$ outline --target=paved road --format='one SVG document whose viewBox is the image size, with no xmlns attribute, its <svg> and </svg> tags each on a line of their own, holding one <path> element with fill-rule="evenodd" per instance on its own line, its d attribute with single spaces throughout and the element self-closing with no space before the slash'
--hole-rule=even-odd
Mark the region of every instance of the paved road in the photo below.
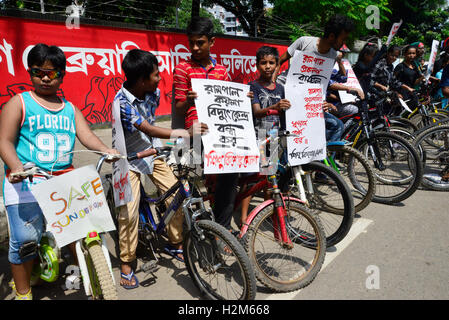
<svg viewBox="0 0 449 320">
<path fill-rule="evenodd" d="M 356 217 L 352 229 L 346 238 L 336 246 L 328 249 L 325 262 L 321 271 L 311 285 L 299 291 L 283 294 L 276 294 L 258 285 L 257 299 L 263 300 L 268 299 L 300 300 L 317 299 L 407 299 L 449 299 L 449 203 L 446 193 L 422 190 L 418 190 L 413 196 L 397 206 L 389 206 L 372 203 Z M 118 289 L 119 298 L 123 300 L 149 300 L 153 299 L 196 300 L 200 298 L 183 264 L 162 253 L 158 256 L 161 268 L 153 275 L 146 276 L 139 268 L 148 256 L 146 252 L 140 252 L 136 270 L 142 286 L 133 290 Z M 33 290 L 34 299 L 87 299 L 82 290 L 68 290 L 64 288 L 65 277 L 61 278 L 56 284 L 45 284 Z M 5 251 L 0 246 L 0 299 L 13 300 L 13 295 L 7 284 L 11 277 Z M 116 243 L 108 236 L 108 247 L 110 251 L 115 279 L 119 279 L 119 262 L 117 258 Z M 99 136 L 107 143 L 110 130 L 95 130 Z M 89 161 L 83 153 L 82 160 Z"/>
</svg>

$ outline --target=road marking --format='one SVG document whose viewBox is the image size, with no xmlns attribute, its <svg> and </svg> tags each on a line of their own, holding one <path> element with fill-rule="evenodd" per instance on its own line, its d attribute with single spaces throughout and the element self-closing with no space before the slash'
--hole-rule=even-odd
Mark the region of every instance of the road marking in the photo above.
<svg viewBox="0 0 449 320">
<path fill-rule="evenodd" d="M 359 234 L 367 232 L 366 231 L 367 226 L 374 221 L 372 220 L 363 218 L 359 218 L 353 224 L 350 230 L 344 239 L 333 247 L 337 250 L 331 252 L 327 251 L 326 253 L 325 260 L 320 271 L 320 272 L 326 268 Z M 291 300 L 303 289 L 300 289 L 295 291 L 287 293 L 278 293 L 269 295 L 264 299 L 269 300 Z"/>
</svg>

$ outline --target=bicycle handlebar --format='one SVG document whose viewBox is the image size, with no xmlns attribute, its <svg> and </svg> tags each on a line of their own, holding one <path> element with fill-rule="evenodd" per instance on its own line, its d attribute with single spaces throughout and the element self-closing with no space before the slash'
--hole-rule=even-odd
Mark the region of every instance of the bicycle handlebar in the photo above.
<svg viewBox="0 0 449 320">
<path fill-rule="evenodd" d="M 158 147 L 152 148 L 132 154 L 127 157 L 127 161 L 132 161 L 138 159 L 140 159 L 154 155 L 156 155 L 156 159 L 167 157 L 170 155 L 172 148 L 171 146 L 167 146 L 163 147 Z"/>
<path fill-rule="evenodd" d="M 22 178 L 32 177 L 36 175 L 41 175 L 47 178 L 51 178 L 53 176 L 52 175 L 36 166 L 33 162 L 28 162 L 23 165 L 24 171 L 12 173 L 10 173 L 11 178 L 12 177 L 24 177 Z"/>
</svg>

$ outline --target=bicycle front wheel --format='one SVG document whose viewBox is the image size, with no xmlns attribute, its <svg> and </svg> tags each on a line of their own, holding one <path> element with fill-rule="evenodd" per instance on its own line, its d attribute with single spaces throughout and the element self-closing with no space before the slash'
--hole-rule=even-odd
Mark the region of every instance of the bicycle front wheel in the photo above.
<svg viewBox="0 0 449 320">
<path fill-rule="evenodd" d="M 424 164 L 424 172 L 422 181 L 422 185 L 429 189 L 441 191 L 449 191 L 449 182 L 441 178 L 444 176 L 445 172 L 449 170 L 449 125 L 441 125 L 437 126 L 431 127 L 421 133 L 416 139 L 415 146 L 423 148 L 428 156 L 427 160 Z"/>
<path fill-rule="evenodd" d="M 356 147 L 359 150 L 372 162 L 377 180 L 376 193 L 372 200 L 375 202 L 390 204 L 401 202 L 411 196 L 417 189 L 421 181 L 423 171 L 421 161 L 418 153 L 414 147 L 405 139 L 395 134 L 386 132 L 375 132 L 375 139 L 371 142 L 366 139 L 359 142 Z M 377 167 L 376 164 L 373 159 L 377 159 Z"/>
<path fill-rule="evenodd" d="M 328 247 L 333 246 L 342 240 L 348 233 L 352 225 L 355 213 L 354 200 L 350 188 L 341 175 L 331 168 L 322 163 L 314 161 L 301 166 L 305 172 L 303 179 L 303 183 L 306 187 L 306 195 L 310 207 L 314 212 L 318 214 L 324 228 L 326 236 L 326 243 Z"/>
<path fill-rule="evenodd" d="M 285 199 L 285 209 L 287 214 L 285 220 L 286 229 L 288 236 L 292 242 L 291 246 L 286 246 L 279 240 L 279 223 L 273 223 L 278 219 L 275 208 L 274 202 L 264 206 L 252 221 L 244 238 L 245 249 L 248 253 L 250 260 L 255 267 L 256 278 L 269 288 L 279 292 L 287 292 L 302 288 L 310 284 L 321 269 L 325 256 L 326 244 L 324 231 L 319 218 L 306 207 L 295 201 Z"/>
<path fill-rule="evenodd" d="M 338 171 L 350 188 L 353 196 L 355 212 L 358 212 L 366 208 L 371 201 L 375 193 L 376 179 L 372 168 L 368 161 L 360 152 L 353 148 L 345 145 L 329 145 L 327 149 L 336 165 Z"/>
<path fill-rule="evenodd" d="M 235 237 L 230 232 L 220 225 L 215 222 L 208 220 L 199 220 L 196 225 L 202 233 L 197 232 L 194 228 L 185 235 L 183 246 L 185 263 L 189 274 L 197 287 L 208 299 L 217 300 L 254 300 L 256 292 L 256 280 L 254 276 L 254 272 L 245 250 Z"/>
<path fill-rule="evenodd" d="M 95 299 L 101 297 L 105 300 L 118 300 L 117 290 L 106 260 L 104 253 L 99 243 L 94 243 L 89 246 L 88 251 L 88 259 L 90 259 L 93 266 L 93 268 L 89 268 L 89 274 L 93 295 Z"/>
</svg>

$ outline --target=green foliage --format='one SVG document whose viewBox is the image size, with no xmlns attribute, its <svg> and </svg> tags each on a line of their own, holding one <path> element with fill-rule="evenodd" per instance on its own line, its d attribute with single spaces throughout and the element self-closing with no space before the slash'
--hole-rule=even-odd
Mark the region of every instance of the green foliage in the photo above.
<svg viewBox="0 0 449 320">
<path fill-rule="evenodd" d="M 390 45 L 396 45 L 401 47 L 405 45 L 405 39 L 401 38 L 402 37 L 395 36 L 391 41 Z M 382 43 L 386 43 L 387 39 L 388 39 L 388 35 L 381 37 Z"/>
<path fill-rule="evenodd" d="M 425 1 L 417 0 L 390 0 L 392 12 L 390 16 L 391 21 L 395 21 L 403 20 L 403 24 L 398 32 L 397 36 L 404 39 L 404 45 L 418 41 L 422 41 L 428 48 L 431 44 L 432 40 L 442 40 L 449 36 L 449 13 L 446 0 L 429 0 Z M 384 26 L 383 30 L 384 34 L 388 34 L 390 26 Z"/>
<path fill-rule="evenodd" d="M 201 2 L 202 6 L 211 7 L 214 5 L 219 5 L 229 12 L 233 13 L 239 21 L 243 30 L 250 35 L 254 35 L 255 32 L 259 33 L 263 33 L 264 31 L 259 22 L 264 20 L 265 13 L 265 9 L 264 0 L 202 0 Z"/>
<path fill-rule="evenodd" d="M 180 1 L 180 5 L 178 9 L 178 24 L 176 24 L 176 7 L 172 7 L 168 8 L 165 17 L 161 21 L 161 26 L 172 28 L 176 28 L 185 29 L 190 21 L 191 18 L 192 0 L 183 0 L 185 1 Z M 207 17 L 211 19 L 214 25 L 214 32 L 218 34 L 224 34 L 223 29 L 220 21 L 216 18 L 204 8 L 200 8 L 200 17 Z"/>
<path fill-rule="evenodd" d="M 379 30 L 373 29 L 371 30 L 366 27 L 365 21 L 372 15 L 372 11 L 365 12 L 370 5 L 376 6 L 379 10 L 379 22 L 389 21 L 387 15 L 392 12 L 388 6 L 388 0 L 343 0 L 339 1 L 331 0 L 324 0 L 320 1 L 314 0 L 271 0 L 274 6 L 273 13 L 273 33 L 280 36 L 288 32 L 290 38 L 295 38 L 305 35 L 322 36 L 322 27 L 330 17 L 338 13 L 346 15 L 354 20 L 356 28 L 352 35 L 352 38 L 358 38 L 377 34 Z M 282 20 L 288 21 L 283 25 Z M 280 30 L 275 30 L 277 26 Z"/>
</svg>

